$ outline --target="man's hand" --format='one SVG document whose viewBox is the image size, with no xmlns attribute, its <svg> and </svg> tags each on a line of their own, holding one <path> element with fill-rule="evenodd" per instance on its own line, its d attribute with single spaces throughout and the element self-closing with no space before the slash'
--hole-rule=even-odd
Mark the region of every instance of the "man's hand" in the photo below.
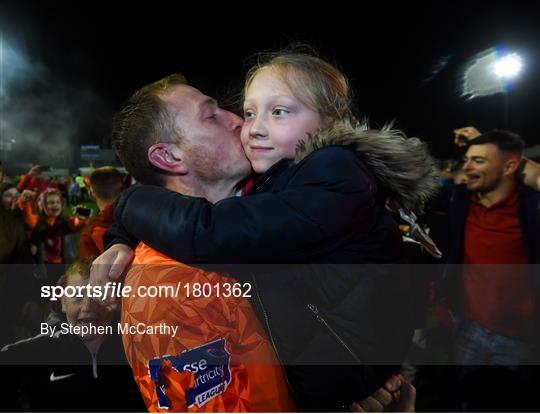
<svg viewBox="0 0 540 414">
<path fill-rule="evenodd" d="M 92 264 L 90 274 L 89 282 L 91 286 L 103 286 L 110 282 L 115 282 L 119 280 L 133 259 L 134 253 L 132 249 L 126 245 L 120 244 L 115 244 L 95 259 Z M 105 305 L 111 309 L 117 309 L 117 302 L 109 302 Z"/>
<path fill-rule="evenodd" d="M 354 412 L 415 412 L 416 392 L 415 387 L 399 374 L 391 377 L 384 386 L 377 390 L 372 395 L 357 403 L 352 403 L 351 410 Z"/>
<path fill-rule="evenodd" d="M 454 130 L 454 142 L 456 146 L 462 147 L 467 145 L 469 141 L 476 138 L 482 134 L 473 126 L 469 126 L 461 128 Z"/>
</svg>

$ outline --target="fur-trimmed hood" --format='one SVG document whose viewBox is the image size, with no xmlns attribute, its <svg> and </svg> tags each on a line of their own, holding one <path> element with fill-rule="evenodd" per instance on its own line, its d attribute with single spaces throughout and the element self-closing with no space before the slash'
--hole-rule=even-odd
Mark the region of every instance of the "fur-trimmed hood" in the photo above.
<svg viewBox="0 0 540 414">
<path fill-rule="evenodd" d="M 370 129 L 367 123 L 353 124 L 349 122 L 343 121 L 335 124 L 330 128 L 319 132 L 300 142 L 296 149 L 295 163 L 298 163 L 315 150 L 328 146 L 336 145 L 349 147 L 362 154 L 362 157 L 380 184 L 388 194 L 393 208 L 402 208 L 406 211 L 412 211 L 420 215 L 423 211 L 426 203 L 439 189 L 439 174 L 435 159 L 431 156 L 425 143 L 416 138 L 407 138 L 403 132 L 388 125 L 379 130 Z"/>
</svg>

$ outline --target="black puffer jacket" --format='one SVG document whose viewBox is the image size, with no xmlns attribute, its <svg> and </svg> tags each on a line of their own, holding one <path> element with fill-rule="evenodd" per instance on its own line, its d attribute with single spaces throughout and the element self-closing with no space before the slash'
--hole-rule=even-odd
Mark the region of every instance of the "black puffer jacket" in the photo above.
<svg viewBox="0 0 540 414">
<path fill-rule="evenodd" d="M 253 284 L 253 302 L 268 330 L 287 371 L 288 378 L 303 408 L 310 410 L 337 410 L 342 405 L 364 397 L 383 384 L 403 355 L 410 337 L 402 279 L 398 274 L 403 268 L 373 264 L 400 264 L 402 260 L 402 244 L 397 225 L 382 204 L 388 195 L 394 204 L 408 208 L 421 205 L 437 186 L 437 180 L 434 165 L 423 144 L 416 140 L 406 140 L 393 130 L 372 131 L 365 127 L 342 124 L 299 147 L 296 160 L 282 160 L 259 178 L 246 197 L 226 199 L 213 205 L 203 199 L 186 197 L 159 187 L 145 186 L 130 189 L 123 195 L 116 209 L 117 224 L 108 235 L 108 244 L 126 240 L 126 233 L 184 263 L 258 263 L 234 270 L 234 275 Z"/>
</svg>

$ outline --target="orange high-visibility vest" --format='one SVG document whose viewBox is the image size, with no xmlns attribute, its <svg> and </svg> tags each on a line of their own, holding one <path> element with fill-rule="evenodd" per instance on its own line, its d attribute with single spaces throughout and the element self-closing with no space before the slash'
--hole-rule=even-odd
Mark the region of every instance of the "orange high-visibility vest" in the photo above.
<svg viewBox="0 0 540 414">
<path fill-rule="evenodd" d="M 268 412 L 295 411 L 295 407 L 289 395 L 284 374 L 273 348 L 248 299 L 237 295 L 248 293 L 248 285 L 239 285 L 235 279 L 181 264 L 142 243 L 136 249 L 134 262 L 125 279 L 124 285 L 132 288 L 131 294 L 122 298 L 122 315 L 119 327 L 123 330 L 123 341 L 126 355 L 149 412 L 187 411 L 194 412 Z M 175 335 L 171 332 L 176 325 L 177 331 Z"/>
</svg>

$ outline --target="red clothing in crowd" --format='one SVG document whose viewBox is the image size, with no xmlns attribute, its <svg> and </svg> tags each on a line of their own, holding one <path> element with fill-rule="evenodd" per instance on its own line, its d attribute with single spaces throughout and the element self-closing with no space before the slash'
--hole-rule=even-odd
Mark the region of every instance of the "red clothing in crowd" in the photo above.
<svg viewBox="0 0 540 414">
<path fill-rule="evenodd" d="M 35 192 L 39 194 L 46 190 L 48 188 L 57 188 L 59 187 L 55 184 L 38 176 L 33 175 L 29 174 L 25 174 L 27 175 L 22 176 L 19 183 L 17 187 L 18 191 L 21 192 L 25 190 L 30 190 Z"/>
<path fill-rule="evenodd" d="M 104 252 L 103 236 L 108 228 L 114 223 L 114 208 L 112 204 L 102 210 L 88 226 L 83 231 L 80 236 L 80 257 L 98 256 L 100 254 Z"/>
<path fill-rule="evenodd" d="M 64 261 L 63 255 L 64 251 L 64 236 L 70 233 L 74 233 L 78 231 L 87 224 L 87 220 L 83 220 L 73 216 L 66 219 L 62 217 L 41 217 L 40 214 L 34 211 L 34 205 L 32 201 L 23 202 L 20 198 L 16 204 L 23 212 L 25 225 L 27 229 L 31 231 L 30 239 L 32 243 L 37 242 L 43 242 L 43 262 L 49 264 L 62 264 Z"/>
<path fill-rule="evenodd" d="M 518 195 L 517 188 L 507 198 L 492 206 L 486 207 L 479 203 L 476 193 L 472 197 L 465 229 L 462 285 L 464 310 L 467 318 L 495 332 L 515 338 L 526 339 L 531 337 L 533 326 L 533 301 L 531 293 L 531 282 L 525 268 L 527 262 L 518 216 Z"/>
</svg>

